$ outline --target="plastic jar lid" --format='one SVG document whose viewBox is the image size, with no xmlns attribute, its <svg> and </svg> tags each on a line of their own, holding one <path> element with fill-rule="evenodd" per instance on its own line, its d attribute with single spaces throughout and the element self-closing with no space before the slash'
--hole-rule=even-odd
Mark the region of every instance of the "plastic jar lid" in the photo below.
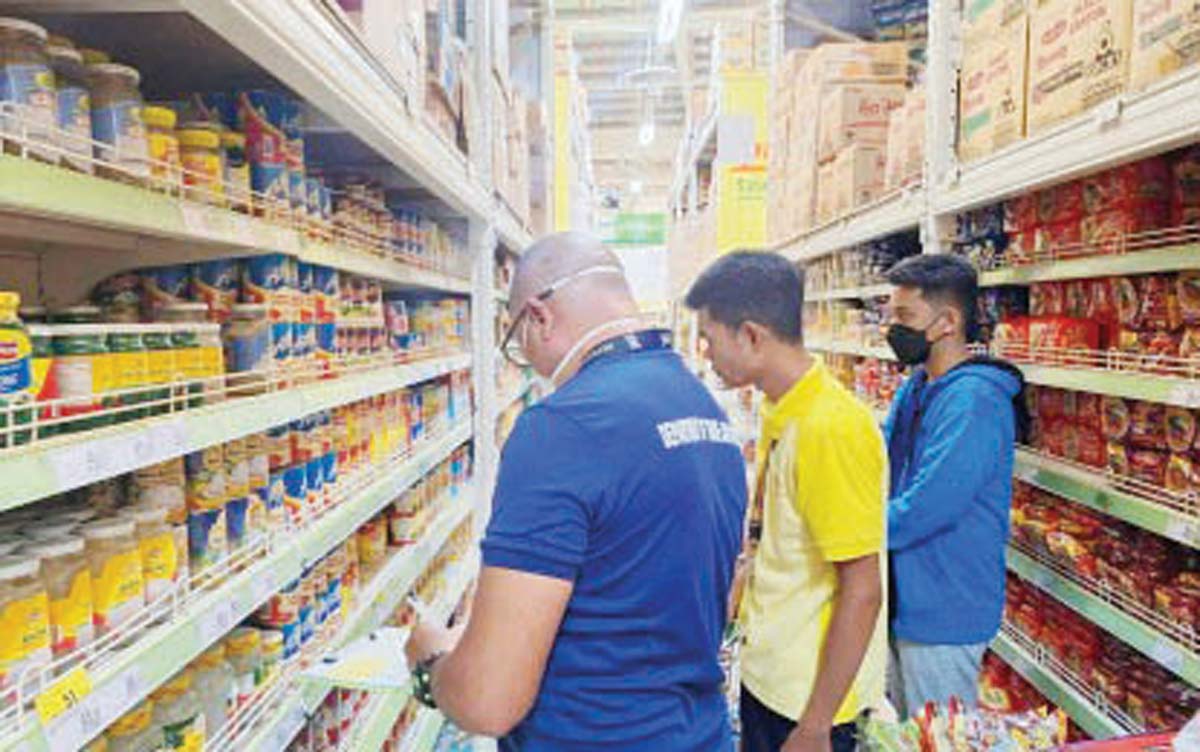
<svg viewBox="0 0 1200 752">
<path fill-rule="evenodd" d="M 142 117 L 143 123 L 149 126 L 166 129 L 175 129 L 177 122 L 177 115 L 175 111 L 166 107 L 149 106 L 142 108 Z"/>
<path fill-rule="evenodd" d="M 83 57 L 81 53 L 72 47 L 63 46 L 52 44 L 47 47 L 48 54 L 55 58 L 66 60 L 79 64 L 83 64 Z"/>
<path fill-rule="evenodd" d="M 75 50 L 76 47 L 73 41 L 67 37 L 56 34 L 49 34 L 47 40 L 48 46 L 64 48 Z"/>
<path fill-rule="evenodd" d="M 243 656 L 250 653 L 259 647 L 261 640 L 260 632 L 254 628 L 240 627 L 233 630 L 225 641 L 226 649 L 229 655 Z"/>
<path fill-rule="evenodd" d="M 133 536 L 135 529 L 135 524 L 132 520 L 117 518 L 110 518 L 90 523 L 84 526 L 80 530 L 85 539 L 108 540 L 122 537 Z"/>
<path fill-rule="evenodd" d="M 39 25 L 21 19 L 5 17 L 0 17 L 0 29 L 23 32 L 37 36 L 42 42 L 46 42 L 49 37 L 48 31 Z"/>
<path fill-rule="evenodd" d="M 186 148 L 194 148 L 212 150 L 220 148 L 221 143 L 220 136 L 215 132 L 211 130 L 193 129 L 187 130 L 180 130 L 178 134 L 180 145 Z"/>
<path fill-rule="evenodd" d="M 58 537 L 46 539 L 27 546 L 24 550 L 35 557 L 50 558 L 82 553 L 85 547 L 84 540 L 76 535 L 67 537 Z"/>
<path fill-rule="evenodd" d="M 103 51 L 89 48 L 80 48 L 85 63 L 89 65 L 107 64 L 111 62 L 111 58 L 109 54 Z"/>
<path fill-rule="evenodd" d="M 29 540 L 40 542 L 72 534 L 78 530 L 79 523 L 75 521 L 63 521 L 37 527 L 27 527 L 23 531 Z"/>
<path fill-rule="evenodd" d="M 9 291 L 0 292 L 0 308 L 4 308 L 19 309 L 21 299 L 19 293 Z"/>
<path fill-rule="evenodd" d="M 125 65 L 108 62 L 98 62 L 89 64 L 89 68 L 91 72 L 110 76 L 117 76 L 132 79 L 134 87 L 141 83 L 141 73 L 135 68 Z M 85 60 L 87 57 L 87 51 L 84 52 Z"/>
<path fill-rule="evenodd" d="M 220 136 L 221 145 L 226 148 L 241 148 L 246 146 L 246 136 L 240 132 L 226 130 L 222 132 Z"/>
<path fill-rule="evenodd" d="M 9 555 L 0 557 L 0 580 L 8 580 L 26 577 L 33 577 L 37 575 L 40 565 L 40 559 L 34 556 L 20 555 Z"/>
</svg>

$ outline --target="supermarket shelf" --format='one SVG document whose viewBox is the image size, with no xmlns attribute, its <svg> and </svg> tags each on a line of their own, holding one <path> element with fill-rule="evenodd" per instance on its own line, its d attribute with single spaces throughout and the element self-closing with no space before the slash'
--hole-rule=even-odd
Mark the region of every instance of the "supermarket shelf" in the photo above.
<svg viewBox="0 0 1200 752">
<path fill-rule="evenodd" d="M 239 0 L 175 0 L 177 4 L 282 81 L 296 93 L 344 127 L 454 209 L 477 219 L 491 220 L 495 203 L 475 175 L 467 159 L 425 125 L 415 103 L 406 104 L 406 93 L 378 63 L 344 15 L 317 1 L 261 0 L 250 4 Z"/>
<path fill-rule="evenodd" d="M 676 167 L 669 195 L 669 199 L 676 209 L 685 209 L 685 194 L 690 176 L 695 169 L 708 144 L 716 139 L 718 116 L 715 108 L 693 133 L 695 137 L 685 140 L 686 150 L 681 150 L 676 161 Z"/>
<path fill-rule="evenodd" d="M 838 300 L 870 299 L 889 296 L 892 286 L 888 284 L 877 284 L 858 287 L 854 287 L 809 293 L 805 295 L 806 302 L 816 302 Z"/>
<path fill-rule="evenodd" d="M 1040 454 L 1029 449 L 1020 448 L 1016 452 L 1014 474 L 1017 478 L 1044 490 L 1189 546 L 1200 547 L 1200 516 L 1193 510 L 1173 509 L 1163 504 L 1118 488 L 1104 472 L 1079 466 Z"/>
<path fill-rule="evenodd" d="M 472 430 L 468 421 L 415 452 L 409 460 L 382 475 L 359 494 L 296 535 L 285 538 L 285 543 L 188 607 L 183 614 L 142 637 L 133 648 L 119 655 L 92 676 L 93 690 L 80 703 L 45 727 L 31 720 L 27 727 L 0 741 L 0 749 L 19 749 L 23 752 L 78 749 L 254 611 L 283 585 L 299 577 L 305 565 L 327 552 L 392 500 L 398 491 L 414 483 L 471 436 Z"/>
<path fill-rule="evenodd" d="M 1162 152 L 1195 140 L 1200 131 L 1200 70 L 1192 67 L 1143 92 L 1126 94 L 1102 104 L 1091 111 L 1041 135 L 1024 140 L 988 157 L 961 167 L 951 184 L 937 187 L 931 198 L 934 210 L 943 214 L 957 212 L 996 201 L 1017 193 L 1064 181 L 1144 156 Z"/>
<path fill-rule="evenodd" d="M 1131 251 L 1117 254 L 1058 259 L 983 272 L 980 276 L 980 285 L 985 287 L 994 286 L 1028 284 L 1034 282 L 1088 278 L 1102 276 L 1132 275 L 1196 269 L 1200 255 L 1200 246 L 1192 242 L 1149 250 Z"/>
<path fill-rule="evenodd" d="M 1024 363 L 1018 363 L 1028 383 L 1065 389 L 1082 391 L 1193 408 L 1200 407 L 1200 381 L 1141 372 L 1109 370 L 1097 368 L 1076 368 Z"/>
<path fill-rule="evenodd" d="M 853 246 L 895 233 L 915 229 L 919 226 L 925 211 L 925 192 L 918 188 L 903 190 L 787 242 L 780 244 L 775 250 L 796 262 L 808 261 Z"/>
<path fill-rule="evenodd" d="M 444 716 L 436 710 L 426 708 L 422 708 L 418 713 L 416 720 L 403 741 L 401 748 L 407 752 L 431 752 L 435 746 L 445 721 Z"/>
<path fill-rule="evenodd" d="M 853 343 L 819 340 L 806 345 L 811 351 L 866 357 L 892 361 L 896 360 L 894 353 L 887 347 L 874 347 Z"/>
<path fill-rule="evenodd" d="M 1165 635 L 1151 625 L 1129 613 L 1127 604 L 1110 601 L 1021 551 L 1010 546 L 1007 557 L 1009 570 L 1037 586 L 1086 618 L 1181 677 L 1193 685 L 1200 685 L 1200 655 L 1191 647 L 1182 644 L 1172 636 Z M 1192 643 L 1197 641 L 1193 634 Z"/>
<path fill-rule="evenodd" d="M 1006 627 L 990 646 L 1004 661 L 1038 689 L 1048 700 L 1065 711 L 1069 717 L 1094 738 L 1108 738 L 1127 734 L 1137 729 L 1129 729 L 1106 711 L 1101 705 L 1102 698 L 1088 696 L 1045 660 L 1044 656 L 1036 656 L 1026 645 L 1022 645 L 1018 633 Z"/>
<path fill-rule="evenodd" d="M 347 750 L 379 750 L 390 735 L 395 723 L 407 704 L 411 693 L 408 689 L 398 690 L 373 691 L 361 719 L 355 722 L 350 733 Z"/>
<path fill-rule="evenodd" d="M 519 255 L 532 243 L 533 237 L 503 200 L 497 200 L 495 212 L 495 226 L 498 239 L 502 245 L 512 253 Z"/>
<path fill-rule="evenodd" d="M 238 437 L 265 430 L 293 418 L 367 398 L 471 366 L 471 356 L 460 354 L 400 366 L 379 369 L 257 396 L 239 398 L 169 416 L 163 416 L 65 436 L 0 453 L 0 474 L 8 479 L 0 490 L 0 511 L 118 475 Z"/>
<path fill-rule="evenodd" d="M 109 272 L 135 265 L 169 264 L 211 256 L 286 253 L 311 263 L 324 265 L 398 285 L 423 287 L 470 293 L 470 281 L 439 272 L 383 258 L 360 250 L 313 241 L 301 231 L 227 209 L 181 200 L 157 192 L 12 156 L 0 155 L 0 212 L 6 224 L 5 234 L 51 239 L 83 247 L 105 243 L 119 253 L 89 256 L 89 266 Z M 97 279 L 82 280 L 81 294 Z M 105 239 L 115 231 L 122 237 Z M 137 236 L 133 243 L 127 235 Z"/>
<path fill-rule="evenodd" d="M 384 624 L 455 528 L 470 514 L 472 504 L 462 503 L 453 508 L 442 512 L 437 521 L 417 544 L 398 551 L 376 576 L 361 597 L 362 604 L 347 619 L 328 644 L 329 649 L 336 649 Z M 243 749 L 268 751 L 280 749 L 279 740 L 291 740 L 299 733 L 309 712 L 316 708 L 324 698 L 327 690 L 319 685 L 310 683 L 288 693 L 285 700 L 259 723 L 257 731 Z M 377 498 L 373 507 L 342 539 L 394 498 L 397 493 L 423 475 L 418 474 L 406 483 L 391 483 L 387 489 L 386 498 Z M 460 435 L 446 453 L 466 439 Z M 435 465 L 436 461 L 426 466 L 425 473 Z"/>
</svg>

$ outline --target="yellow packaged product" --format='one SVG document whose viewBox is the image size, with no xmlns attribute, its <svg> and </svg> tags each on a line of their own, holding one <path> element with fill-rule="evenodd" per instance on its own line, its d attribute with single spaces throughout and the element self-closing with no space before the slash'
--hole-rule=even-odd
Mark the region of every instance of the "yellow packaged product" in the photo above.
<svg viewBox="0 0 1200 752">
<path fill-rule="evenodd" d="M 50 637 L 49 600 L 46 588 L 39 576 L 40 560 L 30 555 L 11 555 L 0 558 L 0 690 L 14 686 L 26 670 L 49 663 L 52 657 Z"/>
<path fill-rule="evenodd" d="M 150 174 L 152 185 L 173 195 L 177 194 L 181 187 L 182 166 L 179 139 L 176 133 L 177 116 L 173 110 L 165 107 L 146 106 L 142 111 L 141 115 L 146 128 L 148 147 L 150 159 Z"/>
<path fill-rule="evenodd" d="M 161 749 L 182 752 L 202 752 L 206 738 L 205 719 L 199 695 L 193 688 L 193 676 L 190 670 L 185 669 L 157 689 L 150 698 L 154 705 L 152 723 L 162 731 Z"/>
<path fill-rule="evenodd" d="M 146 700 L 108 727 L 105 733 L 105 737 L 108 743 L 108 752 L 144 752 L 148 750 L 158 750 L 162 742 L 162 734 L 160 729 L 152 724 L 154 705 L 152 701 Z"/>
<path fill-rule="evenodd" d="M 205 123 L 190 123 L 184 125 L 178 133 L 183 169 L 183 181 L 185 188 L 185 196 L 192 200 L 224 207 L 226 201 L 224 191 L 224 174 L 220 136 L 218 132 Z"/>
<path fill-rule="evenodd" d="M 175 532 L 167 521 L 167 508 L 159 505 L 142 505 L 135 508 L 131 514 L 134 521 L 144 584 L 146 602 L 152 602 L 168 594 L 179 578 L 177 543 Z"/>
<path fill-rule="evenodd" d="M 53 537 L 25 548 L 27 554 L 38 558 L 42 561 L 41 576 L 49 598 L 49 619 L 51 634 L 51 648 L 56 659 L 91 643 L 94 636 L 92 584 L 83 538 L 76 536 Z"/>
<path fill-rule="evenodd" d="M 81 530 L 85 543 L 85 551 L 93 584 L 94 623 L 97 636 L 102 636 L 128 622 L 144 605 L 144 584 L 140 552 L 135 534 L 136 528 L 134 521 L 120 519 L 108 519 L 87 524 Z"/>
</svg>

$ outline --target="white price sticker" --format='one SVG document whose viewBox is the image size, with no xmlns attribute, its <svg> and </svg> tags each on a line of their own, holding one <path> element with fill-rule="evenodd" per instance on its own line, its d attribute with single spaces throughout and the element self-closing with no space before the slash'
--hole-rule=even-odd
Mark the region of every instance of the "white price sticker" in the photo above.
<svg viewBox="0 0 1200 752">
<path fill-rule="evenodd" d="M 226 601 L 216 605 L 213 609 L 200 616 L 197 622 L 198 633 L 202 645 L 206 647 L 229 632 L 233 628 L 235 621 L 231 601 Z"/>
<path fill-rule="evenodd" d="M 111 441 L 103 442 L 89 441 L 79 445 L 62 447 L 48 454 L 50 463 L 60 488 L 66 490 L 104 479 L 122 471 L 115 463 L 118 459 L 109 453 Z"/>
<path fill-rule="evenodd" d="M 1165 531 L 1167 537 L 1184 543 L 1194 547 L 1200 547 L 1200 522 L 1178 519 L 1172 519 Z"/>
<path fill-rule="evenodd" d="M 1178 646 L 1166 640 L 1160 639 L 1155 642 L 1150 651 L 1150 657 L 1164 667 L 1174 672 L 1180 672 L 1184 666 L 1184 659 L 1183 650 Z"/>
<path fill-rule="evenodd" d="M 1168 401 L 1173 404 L 1188 407 L 1200 407 L 1200 383 L 1185 383 L 1172 388 L 1168 396 Z"/>
</svg>

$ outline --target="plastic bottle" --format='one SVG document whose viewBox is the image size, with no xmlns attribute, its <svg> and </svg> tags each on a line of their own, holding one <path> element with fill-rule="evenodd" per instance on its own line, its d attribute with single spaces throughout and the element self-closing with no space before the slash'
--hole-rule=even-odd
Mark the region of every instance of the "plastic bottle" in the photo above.
<svg viewBox="0 0 1200 752">
<path fill-rule="evenodd" d="M 235 707 L 236 693 L 234 672 L 226 657 L 225 644 L 218 643 L 199 656 L 192 665 L 194 673 L 193 686 L 199 698 L 205 721 L 206 734 L 211 737 L 217 734 L 229 719 Z"/>
</svg>

